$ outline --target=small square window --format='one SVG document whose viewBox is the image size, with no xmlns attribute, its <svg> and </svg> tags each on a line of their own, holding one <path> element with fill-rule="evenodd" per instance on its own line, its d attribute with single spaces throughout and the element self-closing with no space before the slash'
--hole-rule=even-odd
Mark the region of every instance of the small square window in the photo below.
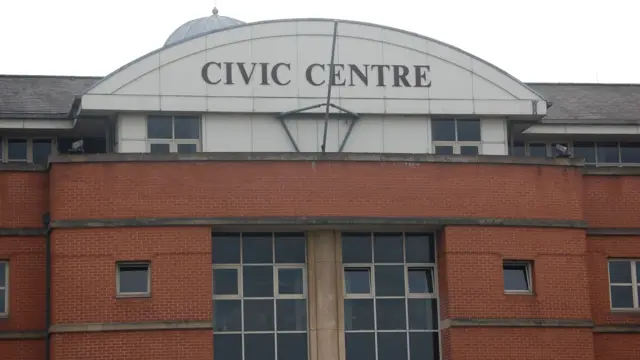
<svg viewBox="0 0 640 360">
<path fill-rule="evenodd" d="M 173 122 L 172 117 L 168 116 L 149 116 L 147 120 L 147 139 L 173 139 Z"/>
<path fill-rule="evenodd" d="M 9 139 L 8 142 L 8 153 L 7 151 L 8 161 L 26 162 L 28 159 L 28 147 L 27 140 L 21 139 Z"/>
<path fill-rule="evenodd" d="M 277 268 L 278 284 L 278 295 L 302 295 L 304 292 L 304 274 L 302 268 Z"/>
<path fill-rule="evenodd" d="M 410 294 L 418 294 L 433 293 L 434 291 L 432 270 L 425 268 L 408 268 L 408 285 Z"/>
<path fill-rule="evenodd" d="M 365 294 L 367 295 L 371 293 L 371 277 L 369 268 L 345 268 L 344 271 L 345 294 L 361 295 Z"/>
<path fill-rule="evenodd" d="M 150 293 L 150 264 L 143 262 L 133 262 L 129 263 L 117 263 L 117 296 L 148 296 Z"/>
<path fill-rule="evenodd" d="M 506 261 L 503 263 L 504 285 L 505 292 L 512 293 L 528 293 L 532 292 L 531 275 L 531 263 L 524 261 Z"/>
<path fill-rule="evenodd" d="M 213 293 L 216 295 L 239 295 L 239 284 L 238 269 L 234 268 L 217 268 L 213 270 Z"/>
<path fill-rule="evenodd" d="M 167 154 L 171 152 L 170 149 L 170 144 L 164 143 L 153 143 L 149 145 L 150 147 L 150 153 L 155 154 Z"/>
</svg>

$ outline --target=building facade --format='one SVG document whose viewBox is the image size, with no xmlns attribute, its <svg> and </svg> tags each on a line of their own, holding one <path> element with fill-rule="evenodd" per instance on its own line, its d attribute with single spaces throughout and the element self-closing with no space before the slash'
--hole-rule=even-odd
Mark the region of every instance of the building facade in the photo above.
<svg viewBox="0 0 640 360">
<path fill-rule="evenodd" d="M 0 75 L 0 360 L 55 359 L 391 360 L 534 359 L 626 360 L 640 358 L 640 85 L 574 84 L 525 84 L 489 63 L 452 46 L 416 34 L 372 24 L 321 19 L 296 19 L 247 24 L 215 14 L 191 21 L 172 34 L 163 47 L 128 64 L 104 78 Z"/>
</svg>

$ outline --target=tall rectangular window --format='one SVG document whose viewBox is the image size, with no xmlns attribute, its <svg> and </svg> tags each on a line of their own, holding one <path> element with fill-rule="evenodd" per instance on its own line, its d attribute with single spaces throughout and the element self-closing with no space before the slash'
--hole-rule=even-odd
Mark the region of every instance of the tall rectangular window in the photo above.
<svg viewBox="0 0 640 360">
<path fill-rule="evenodd" d="M 0 316 L 6 316 L 8 313 L 8 304 L 9 300 L 8 296 L 9 276 L 8 261 L 0 261 Z"/>
<path fill-rule="evenodd" d="M 199 116 L 167 116 L 153 115 L 147 117 L 147 129 L 148 151 L 152 153 L 194 153 L 200 151 L 201 126 L 201 120 Z"/>
<path fill-rule="evenodd" d="M 640 309 L 640 260 L 610 259 L 608 263 L 610 288 L 611 309 L 627 310 L 632 309 L 636 310 Z"/>
<path fill-rule="evenodd" d="M 307 292 L 306 269 L 306 239 L 304 233 L 214 233 L 212 237 L 213 297 L 214 358 L 223 359 L 264 360 L 308 360 Z"/>
<path fill-rule="evenodd" d="M 479 155 L 481 144 L 481 123 L 479 119 L 432 119 L 431 123 L 433 150 L 435 154 L 444 155 L 458 154 L 465 155 Z"/>
<path fill-rule="evenodd" d="M 409 233 L 342 233 L 342 257 L 344 268 L 344 316 L 346 360 L 401 360 L 410 359 L 433 360 L 439 359 L 439 323 L 437 302 L 435 253 L 433 236 L 429 234 Z"/>
</svg>

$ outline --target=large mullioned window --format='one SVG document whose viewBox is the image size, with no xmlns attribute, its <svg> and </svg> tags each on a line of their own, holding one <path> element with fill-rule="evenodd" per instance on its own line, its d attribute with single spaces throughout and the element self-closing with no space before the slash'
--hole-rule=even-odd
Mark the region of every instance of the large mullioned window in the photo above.
<svg viewBox="0 0 640 360">
<path fill-rule="evenodd" d="M 306 257 L 306 244 L 305 233 L 229 233 L 227 234 L 214 234 L 212 244 L 213 280 L 213 296 L 214 358 L 229 360 L 308 360 Z"/>
<path fill-rule="evenodd" d="M 435 257 L 433 237 L 429 234 L 393 233 L 342 233 L 342 257 L 344 269 L 344 316 L 346 360 L 432 360 L 439 359 L 439 348 L 437 292 L 435 282 Z"/>
</svg>

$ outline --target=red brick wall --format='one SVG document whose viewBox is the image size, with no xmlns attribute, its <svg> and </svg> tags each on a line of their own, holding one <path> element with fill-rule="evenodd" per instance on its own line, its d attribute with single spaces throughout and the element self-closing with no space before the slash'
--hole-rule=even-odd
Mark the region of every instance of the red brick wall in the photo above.
<svg viewBox="0 0 640 360">
<path fill-rule="evenodd" d="M 0 340 L 0 359 L 5 360 L 45 360 L 45 342 L 42 340 Z"/>
<path fill-rule="evenodd" d="M 126 332 L 80 333 L 54 334 L 52 338 L 52 351 L 53 359 L 94 360 L 98 359 L 119 360 L 148 359 L 168 359 L 209 360 L 213 359 L 212 332 L 205 330 L 183 330 L 181 331 L 160 331 Z"/>
<path fill-rule="evenodd" d="M 522 218 L 582 219 L 582 176 L 578 168 L 475 164 L 343 162 L 192 162 L 188 163 L 122 163 L 54 164 L 51 171 L 51 210 L 53 220 L 124 217 L 299 216 L 450 216 Z"/>
<path fill-rule="evenodd" d="M 633 334 L 594 334 L 595 354 L 595 360 L 635 360 L 640 358 L 640 333 Z"/>
<path fill-rule="evenodd" d="M 444 355 L 443 360 L 576 360 L 594 360 L 593 339 L 591 329 L 527 328 L 454 328 L 446 331 L 450 344 Z M 637 358 L 628 358 L 629 360 Z"/>
<path fill-rule="evenodd" d="M 456 227 L 445 227 L 444 247 L 441 246 L 440 268 L 446 267 L 446 284 L 439 283 L 441 291 L 446 286 L 448 302 L 443 314 L 445 317 L 460 318 L 505 318 L 590 319 L 591 315 L 586 260 L 586 252 L 587 248 L 584 230 L 492 227 Z M 533 286 L 535 295 L 508 295 L 504 293 L 504 285 L 502 263 L 504 259 L 511 260 L 533 260 Z"/>
<path fill-rule="evenodd" d="M 71 230 L 63 229 L 54 230 L 52 234 L 52 324 L 92 323 L 99 322 L 136 322 L 170 320 L 207 320 L 212 318 L 211 229 L 206 227 L 180 228 L 132 228 Z M 151 298 L 116 299 L 116 261 L 151 260 Z"/>
<path fill-rule="evenodd" d="M 584 215 L 590 227 L 633 227 L 640 228 L 640 176 L 584 176 Z"/>
<path fill-rule="evenodd" d="M 42 217 L 48 208 L 48 174 L 41 172 L 6 172 L 4 171 L 0 173 L 0 228 L 11 228 L 42 227 Z"/>
</svg>

